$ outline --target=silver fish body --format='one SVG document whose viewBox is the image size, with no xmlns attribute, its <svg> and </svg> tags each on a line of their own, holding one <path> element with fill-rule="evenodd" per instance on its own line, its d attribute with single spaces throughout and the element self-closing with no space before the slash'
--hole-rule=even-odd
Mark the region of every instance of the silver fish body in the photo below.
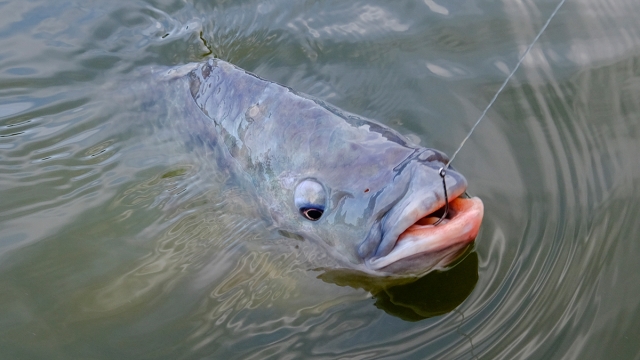
<svg viewBox="0 0 640 360">
<path fill-rule="evenodd" d="M 446 230 L 456 219 L 456 206 L 447 224 L 435 226 L 419 223 L 444 206 L 444 193 L 439 171 L 448 161 L 446 155 L 436 150 L 417 146 L 392 129 L 377 122 L 348 113 L 279 84 L 265 80 L 221 60 L 213 59 L 203 64 L 192 64 L 184 69 L 193 101 L 206 117 L 194 129 L 206 129 L 234 163 L 234 168 L 249 180 L 260 205 L 276 228 L 322 245 L 346 267 L 381 276 L 415 276 L 446 265 L 476 237 L 482 216 L 482 202 L 475 197 L 473 212 L 466 217 L 453 231 Z M 462 202 L 467 183 L 464 176 L 450 168 L 445 176 L 449 200 Z M 439 233 L 437 242 L 426 243 L 423 238 Z"/>
</svg>

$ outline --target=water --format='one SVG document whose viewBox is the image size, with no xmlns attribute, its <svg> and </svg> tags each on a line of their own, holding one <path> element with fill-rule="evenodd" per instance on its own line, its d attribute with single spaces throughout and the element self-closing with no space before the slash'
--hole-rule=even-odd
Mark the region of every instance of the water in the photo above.
<svg viewBox="0 0 640 360">
<path fill-rule="evenodd" d="M 640 241 L 640 200 L 640 6 L 634 0 L 567 1 L 455 161 L 470 182 L 469 192 L 482 198 L 486 207 L 484 224 L 473 251 L 449 272 L 433 273 L 413 284 L 372 284 L 360 279 L 312 270 L 324 260 L 306 244 L 284 237 L 274 238 L 243 204 L 249 199 L 206 161 L 206 154 L 180 142 L 169 118 L 158 118 L 163 109 L 180 109 L 172 90 L 155 86 L 147 69 L 178 65 L 215 56 L 355 113 L 379 120 L 427 145 L 452 153 L 555 7 L 556 1 L 489 2 L 428 0 L 395 2 L 175 1 L 6 1 L 0 3 L 0 353 L 2 359 L 106 358 L 333 358 L 640 359 Z"/>
</svg>

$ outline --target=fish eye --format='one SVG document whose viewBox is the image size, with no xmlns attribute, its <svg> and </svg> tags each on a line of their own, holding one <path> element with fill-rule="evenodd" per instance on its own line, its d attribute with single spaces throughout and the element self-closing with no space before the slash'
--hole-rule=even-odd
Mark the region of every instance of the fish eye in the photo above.
<svg viewBox="0 0 640 360">
<path fill-rule="evenodd" d="M 324 187 L 314 179 L 307 179 L 300 182 L 295 189 L 294 198 L 294 202 L 299 211 L 302 216 L 311 221 L 318 221 L 323 215 L 326 205 L 326 193 Z"/>
<path fill-rule="evenodd" d="M 320 219 L 323 213 L 323 210 L 319 209 L 311 208 L 308 209 L 302 208 L 300 210 L 302 215 L 306 218 L 311 221 L 316 221 Z"/>
</svg>

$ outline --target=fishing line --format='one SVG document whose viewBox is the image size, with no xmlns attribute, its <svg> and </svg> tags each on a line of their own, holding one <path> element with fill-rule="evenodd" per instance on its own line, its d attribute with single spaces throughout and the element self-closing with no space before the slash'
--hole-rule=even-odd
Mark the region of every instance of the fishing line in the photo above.
<svg viewBox="0 0 640 360">
<path fill-rule="evenodd" d="M 511 72 L 504 81 L 489 103 L 463 140 L 446 165 L 439 170 L 439 174 L 442 179 L 445 199 L 445 209 L 442 216 L 434 225 L 440 224 L 445 218 L 449 210 L 448 197 L 445 179 L 446 171 L 466 142 L 479 124 L 484 118 L 489 109 L 495 102 L 497 98 L 506 86 L 534 45 L 548 26 L 551 21 L 555 16 L 566 0 L 561 0 L 557 6 L 551 14 L 546 22 L 531 43 L 527 48 Z"/>
</svg>

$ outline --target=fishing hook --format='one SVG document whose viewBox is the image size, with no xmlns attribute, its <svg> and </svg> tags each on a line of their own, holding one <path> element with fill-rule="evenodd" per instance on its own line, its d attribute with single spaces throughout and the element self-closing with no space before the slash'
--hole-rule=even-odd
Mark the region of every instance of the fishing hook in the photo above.
<svg viewBox="0 0 640 360">
<path fill-rule="evenodd" d="M 449 208 L 449 204 L 447 191 L 445 179 L 446 173 L 446 171 L 444 167 L 439 169 L 439 174 L 442 179 L 444 193 L 445 201 L 445 208 L 442 217 L 433 224 L 435 226 L 439 225 L 446 217 L 448 213 Z"/>
</svg>

